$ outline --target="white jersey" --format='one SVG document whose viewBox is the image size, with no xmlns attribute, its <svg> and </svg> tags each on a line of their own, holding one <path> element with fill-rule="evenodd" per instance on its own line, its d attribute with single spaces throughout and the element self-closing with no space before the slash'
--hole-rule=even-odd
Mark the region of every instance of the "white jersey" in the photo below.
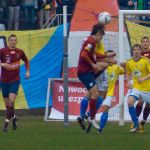
<svg viewBox="0 0 150 150">
<path fill-rule="evenodd" d="M 107 91 L 108 87 L 108 77 L 107 70 L 108 69 L 104 70 L 104 72 L 97 77 L 96 80 L 96 84 L 98 88 L 98 90 L 103 91 Z"/>
</svg>

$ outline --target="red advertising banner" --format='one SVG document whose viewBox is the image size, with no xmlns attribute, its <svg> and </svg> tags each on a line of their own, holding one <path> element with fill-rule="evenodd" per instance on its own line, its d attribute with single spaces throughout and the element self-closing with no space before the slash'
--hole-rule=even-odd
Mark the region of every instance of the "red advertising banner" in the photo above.
<svg viewBox="0 0 150 150">
<path fill-rule="evenodd" d="M 82 99 L 86 94 L 86 88 L 81 84 L 83 83 L 73 81 L 69 81 L 68 92 L 68 106 L 69 110 L 68 111 L 69 115 L 78 116 L 80 111 L 80 103 Z M 57 80 L 56 79 L 53 83 L 52 89 L 52 93 L 53 105 L 52 107 L 56 110 L 62 113 L 64 112 L 64 86 L 63 81 Z M 115 95 L 114 99 L 112 101 L 112 107 L 116 106 L 119 102 L 119 94 L 118 81 L 116 84 Z M 103 111 L 100 108 L 99 112 Z"/>
<path fill-rule="evenodd" d="M 79 115 L 80 103 L 82 99 L 86 94 L 86 88 L 84 88 L 84 86 L 79 82 L 75 82 L 69 81 L 68 94 L 68 101 L 69 115 Z M 57 110 L 63 113 L 64 111 L 64 88 L 63 81 L 59 81 L 55 80 L 53 84 L 52 91 L 53 107 Z"/>
</svg>

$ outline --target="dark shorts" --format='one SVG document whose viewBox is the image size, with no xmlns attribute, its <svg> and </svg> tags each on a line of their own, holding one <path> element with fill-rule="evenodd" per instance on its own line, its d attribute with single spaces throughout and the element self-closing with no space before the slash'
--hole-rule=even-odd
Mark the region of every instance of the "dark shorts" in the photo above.
<svg viewBox="0 0 150 150">
<path fill-rule="evenodd" d="M 96 73 L 95 74 L 95 78 L 96 78 L 102 74 L 105 70 L 101 70 L 103 71 L 100 71 Z"/>
<path fill-rule="evenodd" d="M 9 93 L 13 93 L 17 95 L 18 93 L 20 82 L 21 81 L 13 81 L 15 82 L 7 83 L 1 82 L 1 86 L 2 94 L 4 98 L 8 98 L 9 97 Z"/>
<path fill-rule="evenodd" d="M 86 73 L 78 74 L 78 77 L 79 79 L 84 85 L 88 90 L 95 86 L 96 85 L 95 78 L 95 73 L 93 72 L 88 72 Z"/>
</svg>

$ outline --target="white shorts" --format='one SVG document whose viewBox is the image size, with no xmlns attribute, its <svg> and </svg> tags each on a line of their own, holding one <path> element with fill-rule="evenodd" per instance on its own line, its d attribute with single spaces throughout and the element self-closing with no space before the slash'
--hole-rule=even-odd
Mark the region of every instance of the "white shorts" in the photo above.
<svg viewBox="0 0 150 150">
<path fill-rule="evenodd" d="M 138 91 L 140 90 L 134 89 L 129 89 L 128 92 L 128 96 L 132 96 L 136 97 L 135 100 L 140 100 L 139 99 L 140 97 L 140 95 L 143 101 L 150 104 L 150 92 Z M 137 98 L 138 99 L 136 99 L 136 98 Z"/>
<path fill-rule="evenodd" d="M 110 107 L 113 99 L 115 97 L 111 96 L 107 96 L 104 100 L 102 104 L 102 105 L 106 105 L 106 106 Z"/>
<path fill-rule="evenodd" d="M 96 84 L 98 88 L 98 90 L 103 91 L 107 91 L 108 87 L 108 81 L 107 70 L 106 70 L 96 78 Z"/>
</svg>

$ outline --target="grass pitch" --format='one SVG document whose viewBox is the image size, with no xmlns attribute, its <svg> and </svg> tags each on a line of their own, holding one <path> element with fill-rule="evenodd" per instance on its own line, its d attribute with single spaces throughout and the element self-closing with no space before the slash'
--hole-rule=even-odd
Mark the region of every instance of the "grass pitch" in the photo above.
<svg viewBox="0 0 150 150">
<path fill-rule="evenodd" d="M 139 133 L 133 134 L 129 133 L 129 123 L 127 123 L 122 127 L 118 126 L 118 123 L 108 123 L 105 129 L 100 136 L 95 129 L 92 129 L 91 133 L 87 134 L 82 130 L 80 128 L 76 122 L 71 122 L 68 127 L 64 127 L 64 122 L 44 122 L 43 117 L 36 116 L 28 117 L 19 117 L 18 128 L 15 132 L 11 129 L 11 125 L 10 123 L 9 131 L 5 133 L 1 130 L 0 133 L 0 150 L 98 150 L 96 149 L 105 150 L 150 150 L 150 124 L 145 125 L 145 133 L 141 134 Z M 3 123 L 3 118 L 0 117 L 1 127 Z"/>
</svg>

